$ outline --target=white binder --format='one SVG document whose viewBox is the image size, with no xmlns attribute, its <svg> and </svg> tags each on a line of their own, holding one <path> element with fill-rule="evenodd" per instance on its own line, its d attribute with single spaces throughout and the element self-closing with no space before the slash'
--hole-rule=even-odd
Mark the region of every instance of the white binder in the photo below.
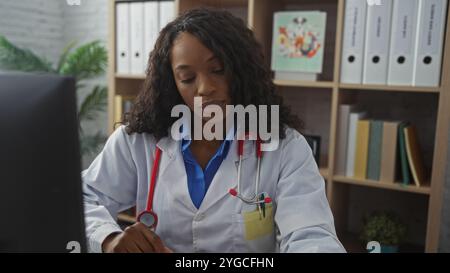
<svg viewBox="0 0 450 273">
<path fill-rule="evenodd" d="M 442 49 L 444 37 L 445 20 L 447 9 L 447 0 L 419 0 L 419 8 L 418 23 L 415 48 L 416 50 L 416 54 L 414 64 L 414 71 L 413 84 L 416 86 L 439 86 L 441 74 L 442 56 Z"/>
<path fill-rule="evenodd" d="M 407 85 L 411 86 L 413 83 L 413 75 L 415 51 L 414 50 L 416 31 L 417 26 L 418 0 L 394 0 L 392 17 L 391 40 L 389 58 L 388 81 L 388 85 Z"/>
<path fill-rule="evenodd" d="M 143 71 L 146 70 L 150 52 L 153 50 L 155 43 L 159 33 L 159 2 L 155 1 L 148 2 L 144 2 L 144 61 L 143 63 L 144 65 Z"/>
<path fill-rule="evenodd" d="M 130 14 L 129 3 L 122 2 L 116 4 L 116 60 L 116 73 L 126 74 L 130 74 L 130 47 L 129 26 Z"/>
<path fill-rule="evenodd" d="M 366 0 L 346 0 L 344 30 L 342 54 L 341 67 L 341 82 L 345 83 L 362 84 L 362 77 L 365 33 L 367 4 Z"/>
<path fill-rule="evenodd" d="M 159 9 L 160 27 L 161 29 L 165 27 L 167 23 L 168 23 L 174 19 L 175 17 L 175 9 L 174 1 L 170 0 L 172 1 L 160 1 L 159 4 Z"/>
<path fill-rule="evenodd" d="M 137 74 L 139 75 L 144 73 L 143 66 L 144 68 L 144 42 L 143 38 L 144 34 L 144 2 L 130 2 L 130 14 L 131 18 L 130 22 L 131 44 L 131 74 Z"/>
<path fill-rule="evenodd" d="M 391 24 L 392 4 L 392 0 L 383 0 L 380 5 L 368 5 L 367 10 L 366 35 L 363 76 L 363 84 L 387 84 L 387 75 L 389 51 L 389 45 Z"/>
</svg>

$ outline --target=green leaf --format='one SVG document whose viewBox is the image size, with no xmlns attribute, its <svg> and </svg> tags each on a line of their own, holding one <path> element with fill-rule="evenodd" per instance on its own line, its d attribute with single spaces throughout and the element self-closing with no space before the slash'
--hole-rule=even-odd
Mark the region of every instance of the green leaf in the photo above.
<svg viewBox="0 0 450 273">
<path fill-rule="evenodd" d="M 76 43 L 77 42 L 73 41 L 67 45 L 64 49 L 62 54 L 60 57 L 57 68 L 56 69 L 57 73 L 61 74 L 61 70 L 66 61 L 68 55 L 76 44 Z"/>
<path fill-rule="evenodd" d="M 52 67 L 52 64 L 44 58 L 39 57 L 29 50 L 20 48 L 9 41 L 4 37 L 0 35 L 0 68 L 11 70 L 15 70 L 29 72 L 55 72 Z"/>
<path fill-rule="evenodd" d="M 97 153 L 104 144 L 105 143 L 107 138 L 103 135 L 100 133 L 98 133 L 94 135 L 80 135 L 80 147 L 81 155 L 84 155 Z"/>
<path fill-rule="evenodd" d="M 104 46 L 100 45 L 100 41 L 94 41 L 81 46 L 74 51 L 69 54 L 66 58 L 64 64 L 62 64 L 60 70 L 61 74 L 73 76 L 79 81 L 86 79 L 93 78 L 103 74 L 105 72 L 107 64 L 107 52 Z"/>
<path fill-rule="evenodd" d="M 106 87 L 95 86 L 92 92 L 85 98 L 81 104 L 78 115 L 80 122 L 84 120 L 93 120 L 98 112 L 104 111 L 107 105 L 107 96 L 108 96 Z"/>
</svg>

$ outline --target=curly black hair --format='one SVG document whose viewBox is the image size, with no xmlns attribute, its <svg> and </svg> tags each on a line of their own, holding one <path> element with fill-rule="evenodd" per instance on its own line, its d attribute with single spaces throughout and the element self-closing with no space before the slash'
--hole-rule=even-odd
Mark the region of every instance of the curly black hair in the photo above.
<svg viewBox="0 0 450 273">
<path fill-rule="evenodd" d="M 270 69 L 265 62 L 261 46 L 243 20 L 234 16 L 227 11 L 207 8 L 200 8 L 187 11 L 168 24 L 162 29 L 156 42 L 154 50 L 150 53 L 145 82 L 142 89 L 138 95 L 130 112 L 125 114 L 121 123 L 126 125 L 127 134 L 147 132 L 153 135 L 157 140 L 167 136 L 171 126 L 178 118 L 171 116 L 171 111 L 174 106 L 180 104 L 185 104 L 176 86 L 171 66 L 170 53 L 174 41 L 180 33 L 186 32 L 198 38 L 223 63 L 225 72 L 230 80 L 230 94 L 232 105 L 252 105 L 278 105 L 280 118 L 279 135 L 282 140 L 285 136 L 286 125 L 299 130 L 302 125 L 301 121 L 297 118 L 283 102 L 281 96 L 275 94 L 275 87 L 272 81 Z"/>
</svg>

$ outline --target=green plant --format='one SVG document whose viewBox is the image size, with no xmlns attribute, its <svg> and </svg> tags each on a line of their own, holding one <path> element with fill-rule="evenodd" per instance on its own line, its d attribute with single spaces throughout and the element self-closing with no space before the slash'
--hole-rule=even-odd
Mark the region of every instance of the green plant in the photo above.
<svg viewBox="0 0 450 273">
<path fill-rule="evenodd" d="M 38 72 L 72 76 L 76 79 L 76 86 L 78 90 L 85 86 L 84 81 L 104 74 L 107 64 L 107 52 L 104 46 L 101 45 L 100 41 L 94 41 L 83 45 L 74 49 L 75 43 L 70 43 L 63 51 L 56 66 L 44 58 L 36 55 L 31 50 L 20 48 L 9 41 L 4 37 L 0 35 L 0 69 L 30 72 Z M 106 137 L 99 133 L 92 135 L 86 135 L 83 131 L 81 125 L 81 121 L 93 120 L 99 112 L 104 111 L 107 105 L 107 87 L 95 85 L 93 89 L 83 100 L 80 104 L 78 111 L 78 116 L 79 122 L 81 153 L 83 155 L 96 152 L 101 145 L 105 142 Z"/>
<path fill-rule="evenodd" d="M 378 211 L 380 212 L 375 212 L 370 215 L 365 217 L 364 222 L 364 226 L 361 235 L 360 239 L 366 243 L 372 241 L 378 241 L 381 245 L 390 246 L 397 246 L 401 244 L 404 240 L 406 235 L 406 226 L 400 221 L 398 216 L 392 212 L 382 211 Z"/>
</svg>

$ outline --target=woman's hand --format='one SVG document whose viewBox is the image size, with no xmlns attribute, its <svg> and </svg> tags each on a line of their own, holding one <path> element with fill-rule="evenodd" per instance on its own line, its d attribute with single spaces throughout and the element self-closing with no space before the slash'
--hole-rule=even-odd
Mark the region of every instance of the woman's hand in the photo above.
<svg viewBox="0 0 450 273">
<path fill-rule="evenodd" d="M 143 224 L 138 222 L 128 227 L 123 232 L 119 233 L 114 233 L 110 235 L 103 241 L 102 245 L 102 249 L 104 253 L 169 253 L 173 252 L 163 244 L 162 240 L 153 231 Z"/>
</svg>

